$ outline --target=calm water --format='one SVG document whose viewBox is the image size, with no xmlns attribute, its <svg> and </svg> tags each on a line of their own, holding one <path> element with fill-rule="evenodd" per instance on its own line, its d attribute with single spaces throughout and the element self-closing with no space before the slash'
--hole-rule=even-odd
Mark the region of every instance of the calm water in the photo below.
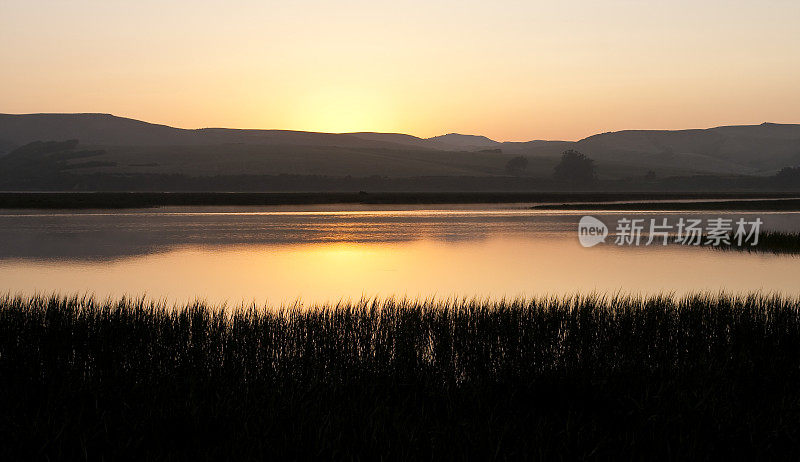
<svg viewBox="0 0 800 462">
<path fill-rule="evenodd" d="M 0 211 L 0 293 L 90 293 L 100 296 L 142 295 L 179 302 L 201 298 L 214 302 L 287 304 L 298 299 L 308 303 L 377 296 L 476 296 L 509 297 L 594 291 L 636 293 L 674 292 L 680 294 L 697 290 L 761 291 L 799 295 L 800 257 L 717 251 L 677 246 L 621 247 L 610 245 L 582 248 L 577 239 L 577 222 L 588 213 L 614 225 L 619 217 L 642 218 L 715 217 L 762 219 L 767 230 L 800 231 L 800 213 L 650 212 L 548 212 L 527 210 L 521 205 L 474 206 L 426 208 L 395 206 L 384 207 L 169 208 L 131 211 Z"/>
</svg>

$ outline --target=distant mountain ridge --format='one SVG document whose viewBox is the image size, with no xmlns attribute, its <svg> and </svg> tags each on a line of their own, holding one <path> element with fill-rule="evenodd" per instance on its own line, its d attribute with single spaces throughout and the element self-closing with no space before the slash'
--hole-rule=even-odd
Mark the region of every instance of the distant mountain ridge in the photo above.
<svg viewBox="0 0 800 462">
<path fill-rule="evenodd" d="M 496 147 L 502 145 L 502 143 L 492 140 L 484 136 L 468 135 L 453 133 L 434 137 L 426 139 L 429 141 L 444 143 L 444 144 L 458 147 L 474 149 Z"/>
<path fill-rule="evenodd" d="M 322 145 L 364 147 L 412 146 L 429 149 L 450 150 L 473 150 L 502 144 L 483 136 L 450 134 L 425 139 L 406 134 L 365 132 L 349 133 L 325 133 L 285 130 L 211 128 L 191 129 L 181 129 L 107 114 L 87 113 L 72 114 L 26 114 L 20 115 L 0 114 L 0 139 L 7 145 L 21 145 L 31 141 L 50 139 L 80 139 L 83 144 L 118 146 L 140 145 L 145 146 L 184 146 L 235 143 L 251 144 L 312 145 Z"/>
<path fill-rule="evenodd" d="M 764 123 L 759 125 L 725 126 L 706 129 L 671 130 L 628 130 L 599 134 L 582 139 L 575 144 L 576 148 L 598 160 L 613 160 L 617 162 L 627 162 L 679 165 L 693 165 L 701 169 L 723 173 L 739 173 L 766 174 L 782 167 L 800 164 L 800 124 L 786 124 Z"/>
<path fill-rule="evenodd" d="M 31 141 L 44 140 L 79 139 L 84 144 L 111 146 L 189 146 L 233 143 L 256 144 L 360 146 L 366 147 L 384 144 L 348 135 L 284 130 L 251 130 L 219 128 L 183 129 L 105 114 L 85 113 L 87 114 L 36 114 L 16 115 L 0 114 L 0 139 L 21 145 Z"/>
<path fill-rule="evenodd" d="M 502 174 L 504 161 L 512 156 L 521 155 L 541 160 L 542 175 L 565 149 L 576 149 L 595 159 L 599 166 L 622 166 L 621 171 L 694 172 L 724 174 L 771 174 L 785 166 L 800 165 L 800 125 L 766 123 L 759 125 L 725 126 L 707 129 L 671 130 L 627 130 L 594 135 L 575 142 L 538 140 L 526 142 L 499 142 L 483 136 L 453 133 L 427 138 L 397 133 L 323 133 L 283 130 L 246 130 L 221 128 L 183 129 L 105 114 L 0 114 L 0 156 L 32 141 L 58 141 L 78 139 L 82 146 L 107 150 L 108 163 L 131 166 L 155 164 L 162 167 L 174 159 L 181 159 L 170 171 L 183 169 L 198 174 L 228 171 L 229 167 L 214 167 L 214 162 L 226 162 L 243 171 L 254 168 L 268 168 L 273 173 L 336 175 L 351 171 L 372 174 Z M 193 153 L 202 153 L 203 164 L 192 164 Z"/>
</svg>

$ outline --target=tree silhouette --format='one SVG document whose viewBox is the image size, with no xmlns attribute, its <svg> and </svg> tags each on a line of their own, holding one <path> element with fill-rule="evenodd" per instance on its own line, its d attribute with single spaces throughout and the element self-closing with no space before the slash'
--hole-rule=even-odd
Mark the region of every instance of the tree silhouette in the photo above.
<svg viewBox="0 0 800 462">
<path fill-rule="evenodd" d="M 510 159 L 506 164 L 505 169 L 507 173 L 516 175 L 520 174 L 524 172 L 528 165 L 528 159 L 523 156 L 518 156 Z"/>
<path fill-rule="evenodd" d="M 562 152 L 561 161 L 555 166 L 554 177 L 559 180 L 579 182 L 591 182 L 596 178 L 594 161 L 578 151 L 572 150 Z"/>
<path fill-rule="evenodd" d="M 774 175 L 775 180 L 780 183 L 787 184 L 800 184 L 800 166 L 796 167 L 785 167 L 781 169 L 778 173 Z"/>
</svg>

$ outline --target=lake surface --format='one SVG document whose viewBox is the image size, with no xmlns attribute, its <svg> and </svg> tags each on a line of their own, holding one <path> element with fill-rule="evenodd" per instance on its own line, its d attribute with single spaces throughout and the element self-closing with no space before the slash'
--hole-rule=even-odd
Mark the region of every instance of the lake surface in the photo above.
<svg viewBox="0 0 800 462">
<path fill-rule="evenodd" d="M 376 296 L 441 297 L 507 297 L 598 292 L 642 293 L 710 291 L 760 291 L 800 295 L 800 257 L 707 249 L 677 245 L 615 246 L 611 237 L 597 247 L 583 248 L 577 240 L 578 222 L 583 215 L 595 216 L 612 227 L 619 218 L 730 218 L 763 219 L 762 229 L 800 232 L 800 212 L 671 212 L 533 211 L 520 204 L 470 206 L 340 206 L 200 208 L 167 208 L 121 211 L 52 211 L 0 210 L 0 292 L 15 294 L 50 293 L 93 294 L 99 297 L 142 296 L 182 303 L 198 299 L 231 305 L 254 302 L 278 305 L 299 300 L 306 304 Z"/>
</svg>

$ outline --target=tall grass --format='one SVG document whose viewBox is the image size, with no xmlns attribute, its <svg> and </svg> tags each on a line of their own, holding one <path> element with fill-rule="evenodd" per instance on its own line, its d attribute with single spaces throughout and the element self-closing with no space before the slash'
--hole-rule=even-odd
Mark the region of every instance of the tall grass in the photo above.
<svg viewBox="0 0 800 462">
<path fill-rule="evenodd" d="M 0 297 L 0 418 L 1 452 L 52 457 L 218 458 L 222 455 L 256 459 L 271 455 L 293 458 L 450 457 L 500 458 L 526 456 L 556 457 L 589 456 L 685 457 L 699 454 L 764 455 L 786 454 L 800 438 L 800 299 L 766 295 L 699 294 L 686 297 L 583 296 L 509 300 L 374 300 L 306 308 L 261 309 L 253 306 L 230 310 L 198 303 L 179 308 L 138 298 L 101 302 L 89 297 Z"/>
<path fill-rule="evenodd" d="M 732 249 L 743 250 L 751 252 L 758 252 L 780 254 L 800 254 L 800 233 L 795 233 L 772 231 L 764 231 L 759 236 L 758 243 L 754 246 L 750 246 L 746 244 L 742 246 L 730 245 L 721 248 L 728 250 Z"/>
</svg>

